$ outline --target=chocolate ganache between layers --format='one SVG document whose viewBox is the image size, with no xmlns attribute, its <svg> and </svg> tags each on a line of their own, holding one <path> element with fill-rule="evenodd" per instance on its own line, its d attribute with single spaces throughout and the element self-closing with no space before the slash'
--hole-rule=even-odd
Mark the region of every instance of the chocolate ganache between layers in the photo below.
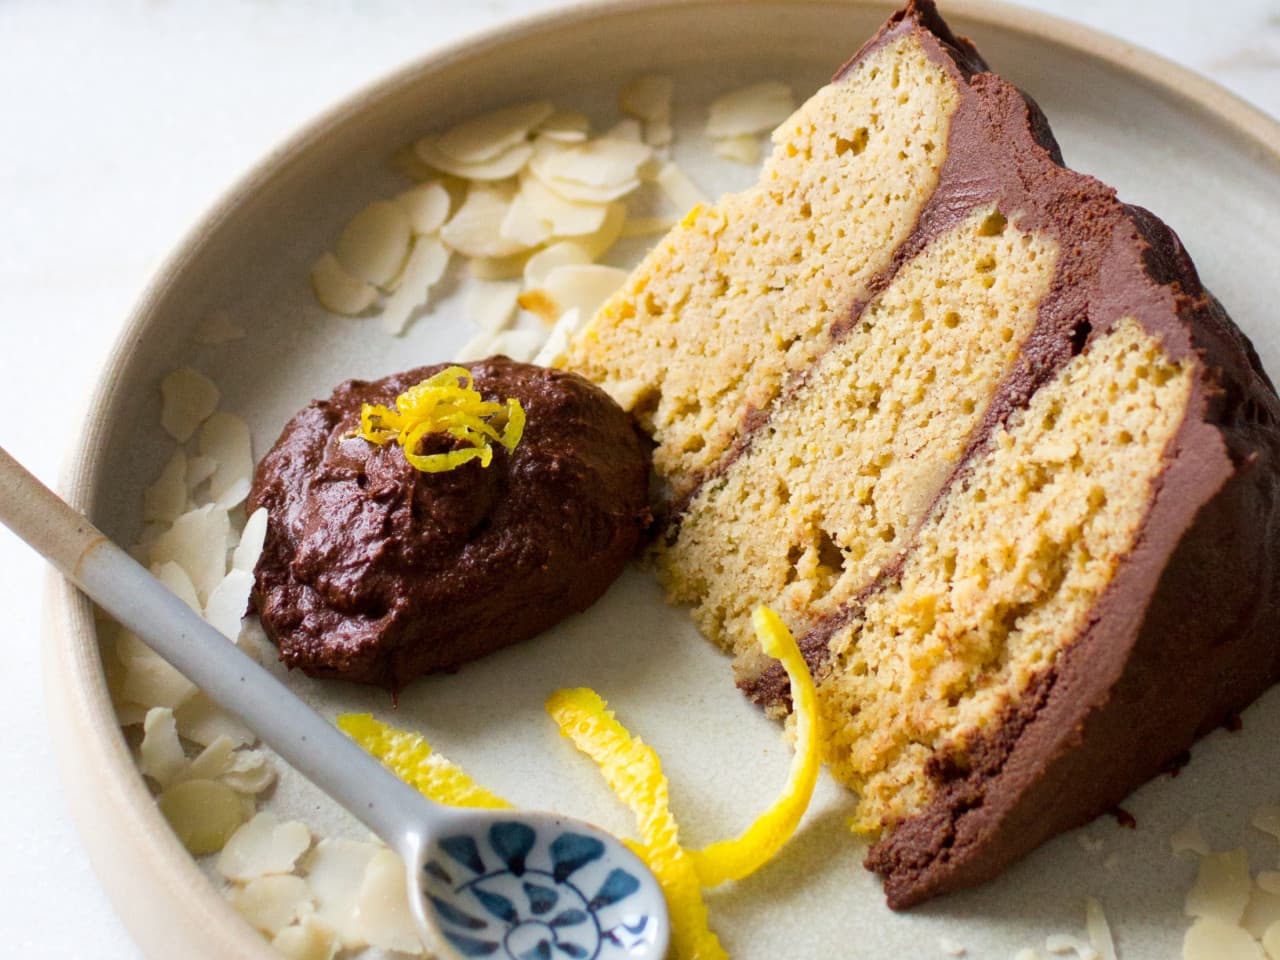
<svg viewBox="0 0 1280 960">
<path fill-rule="evenodd" d="M 408 463 L 403 448 L 391 443 L 379 446 L 355 436 L 364 403 L 391 405 L 399 394 L 449 365 L 421 367 L 371 382 L 351 380 L 296 414 L 257 469 L 248 509 L 268 509 L 267 534 L 250 603 L 286 664 L 314 675 L 375 684 L 397 692 L 421 674 L 446 670 L 537 634 L 593 603 L 617 577 L 638 546 L 648 523 L 648 451 L 628 416 L 603 391 L 577 375 L 497 357 L 467 365 L 486 400 L 518 399 L 527 417 L 522 439 L 511 452 L 496 445 L 488 468 L 473 460 L 447 472 L 423 473 Z M 443 452 L 457 443 L 445 434 L 429 435 L 417 453 Z"/>
</svg>

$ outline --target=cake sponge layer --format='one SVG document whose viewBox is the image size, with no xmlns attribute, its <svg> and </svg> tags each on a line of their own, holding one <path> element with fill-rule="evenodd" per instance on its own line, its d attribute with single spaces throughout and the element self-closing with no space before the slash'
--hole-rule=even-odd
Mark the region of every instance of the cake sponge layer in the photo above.
<svg viewBox="0 0 1280 960">
<path fill-rule="evenodd" d="M 571 345 L 566 365 L 596 381 L 636 415 L 655 442 L 654 463 L 674 498 L 688 493 L 728 450 L 751 411 L 767 408 L 792 372 L 806 368 L 827 346 L 829 328 L 869 294 L 869 285 L 884 271 L 933 192 L 945 159 L 949 122 L 960 100 L 956 83 L 910 34 L 866 58 L 846 81 L 824 87 L 774 133 L 775 147 L 756 187 L 693 211 L 660 243 Z"/>
</svg>

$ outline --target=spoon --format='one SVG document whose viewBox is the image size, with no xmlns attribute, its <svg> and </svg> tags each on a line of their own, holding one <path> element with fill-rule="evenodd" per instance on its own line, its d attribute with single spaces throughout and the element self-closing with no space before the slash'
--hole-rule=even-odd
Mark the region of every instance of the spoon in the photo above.
<svg viewBox="0 0 1280 960">
<path fill-rule="evenodd" d="M 450 808 L 425 799 L 304 703 L 261 666 L 201 618 L 140 565 L 0 448 L 0 519 L 108 613 L 255 732 L 283 758 L 378 834 L 406 863 L 411 909 L 425 946 L 440 958 L 493 957 L 515 960 L 662 960 L 668 947 L 669 921 L 664 896 L 649 869 L 616 838 L 590 825 L 548 813 Z"/>
</svg>

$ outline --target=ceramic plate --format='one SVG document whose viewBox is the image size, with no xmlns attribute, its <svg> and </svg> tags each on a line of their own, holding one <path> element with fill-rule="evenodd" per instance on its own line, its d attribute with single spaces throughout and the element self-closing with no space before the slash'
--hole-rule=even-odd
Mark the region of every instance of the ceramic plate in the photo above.
<svg viewBox="0 0 1280 960">
<path fill-rule="evenodd" d="M 106 365 L 63 491 L 118 541 L 131 542 L 139 528 L 140 496 L 168 457 L 172 443 L 157 428 L 159 378 L 176 366 L 190 363 L 221 385 L 224 408 L 248 418 L 260 456 L 293 411 L 347 377 L 370 377 L 447 358 L 470 334 L 456 290 L 396 340 L 369 322 L 331 317 L 314 304 L 307 269 L 355 210 L 406 185 L 385 164 L 392 150 L 423 132 L 496 105 L 543 96 L 611 124 L 620 85 L 641 72 L 662 71 L 677 78 L 677 161 L 712 195 L 754 180 L 754 170 L 714 159 L 702 134 L 707 100 L 747 82 L 782 78 L 803 94 L 819 87 L 892 10 L 884 2 L 653 2 L 600 4 L 527 21 L 423 59 L 344 103 L 266 159 L 191 234 L 152 285 Z M 1122 829 L 1109 817 L 1054 840 L 992 884 L 901 914 L 890 913 L 845 826 L 850 799 L 824 781 L 799 834 L 777 862 L 742 884 L 709 894 L 713 925 L 735 958 L 850 956 L 877 958 L 939 955 L 940 937 L 968 948 L 969 956 L 1008 957 L 1056 932 L 1082 934 L 1084 897 L 1102 900 L 1126 960 L 1175 956 L 1186 924 L 1181 908 L 1195 865 L 1171 856 L 1168 836 L 1196 814 L 1215 849 L 1248 845 L 1256 869 L 1276 863 L 1276 845 L 1247 824 L 1254 807 L 1278 800 L 1273 747 L 1280 735 L 1280 695 L 1273 692 L 1245 713 L 1243 734 L 1212 734 L 1177 778 L 1161 777 L 1126 801 L 1138 829 Z M 483 783 L 521 805 L 551 807 L 624 831 L 630 825 L 592 766 L 558 737 L 541 704 L 558 686 L 591 685 L 663 756 L 686 843 L 699 844 L 736 832 L 771 801 L 784 781 L 791 751 L 778 730 L 734 691 L 727 662 L 695 633 L 684 612 L 666 607 L 650 574 L 634 568 L 593 609 L 535 640 L 406 691 L 396 712 L 382 692 L 289 675 L 286 682 L 326 715 L 358 709 L 418 730 Z M 1275 277 L 1280 276 L 1280 132 L 1274 123 L 1199 78 L 1115 40 L 1029 12 L 955 0 L 944 11 L 956 29 L 973 37 L 993 67 L 1034 95 L 1050 118 L 1070 164 L 1116 185 L 1124 199 L 1155 209 L 1181 234 L 1210 286 L 1257 345 L 1269 369 L 1280 372 L 1280 326 L 1274 322 Z M 53 726 L 71 802 L 102 880 L 148 957 L 268 958 L 268 948 L 228 907 L 167 830 L 133 764 L 110 709 L 88 603 L 55 579 L 49 591 L 48 687 Z M 317 833 L 363 835 L 362 829 L 306 783 L 286 773 L 269 807 L 309 822 Z M 214 311 L 226 311 L 249 332 L 245 339 L 215 347 L 196 345 L 192 331 Z M 624 266 L 640 251 L 633 247 L 608 258 Z"/>
</svg>

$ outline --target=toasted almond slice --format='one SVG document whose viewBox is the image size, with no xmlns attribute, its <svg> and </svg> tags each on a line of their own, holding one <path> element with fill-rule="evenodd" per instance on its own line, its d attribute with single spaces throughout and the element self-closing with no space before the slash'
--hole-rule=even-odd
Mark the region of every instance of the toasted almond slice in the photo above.
<svg viewBox="0 0 1280 960">
<path fill-rule="evenodd" d="M 537 101 L 502 108 L 465 121 L 439 135 L 436 144 L 440 152 L 457 161 L 470 164 L 486 161 L 505 153 L 512 147 L 525 141 L 531 131 L 554 114 L 556 108 L 548 101 Z"/>
<path fill-rule="evenodd" d="M 144 491 L 143 520 L 170 523 L 185 511 L 187 499 L 186 476 L 186 455 L 180 448 L 175 451 L 155 482 Z"/>
<path fill-rule="evenodd" d="M 1213 917 L 1201 917 L 1193 924 L 1184 937 L 1182 956 L 1183 960 L 1266 960 L 1263 949 L 1248 932 L 1235 925 Z"/>
<path fill-rule="evenodd" d="M 417 236 L 434 234 L 440 229 L 448 218 L 452 203 L 448 190 L 440 182 L 432 181 L 417 186 L 401 193 L 395 197 L 394 202 L 404 210 L 408 218 L 412 233 Z"/>
<path fill-rule="evenodd" d="M 231 880 L 246 882 L 266 875 L 291 873 L 298 859 L 311 845 L 311 833 L 305 825 L 296 821 L 281 823 L 270 813 L 263 811 L 238 828 L 224 846 L 216 862 L 216 868 L 221 875 Z"/>
<path fill-rule="evenodd" d="M 253 461 L 249 426 L 243 418 L 226 412 L 215 412 L 201 427 L 198 447 L 201 454 L 216 461 L 216 468 L 209 481 L 209 495 L 221 509 L 230 509 L 239 504 L 247 493 L 253 470 Z"/>
<path fill-rule="evenodd" d="M 627 270 L 595 264 L 559 266 L 550 272 L 543 289 L 559 307 L 556 317 L 570 310 L 578 310 L 581 316 L 591 318 L 601 304 L 624 284 L 628 276 Z"/>
<path fill-rule="evenodd" d="M 232 905 L 252 926 L 271 938 L 314 909 L 309 888 L 301 877 L 289 875 L 258 877 L 242 887 L 234 886 L 228 896 Z"/>
<path fill-rule="evenodd" d="M 230 641 L 235 642 L 240 632 L 241 621 L 246 614 L 249 596 L 254 584 L 254 576 L 250 571 L 232 568 L 211 593 L 204 611 L 204 618 Z"/>
<path fill-rule="evenodd" d="M 674 130 L 670 121 L 666 120 L 646 121 L 644 128 L 644 142 L 655 148 L 665 148 L 674 142 Z"/>
<path fill-rule="evenodd" d="M 527 261 L 533 252 L 527 250 L 507 257 L 493 258 L 470 258 L 467 262 L 467 269 L 470 276 L 478 280 L 487 281 L 507 280 L 520 277 Z"/>
<path fill-rule="evenodd" d="M 745 164 L 755 164 L 759 162 L 761 154 L 761 146 L 757 135 L 744 134 L 736 136 L 717 138 L 712 141 L 713 149 L 716 155 L 729 160 Z"/>
<path fill-rule="evenodd" d="M 288 960 L 333 960 L 341 944 L 337 932 L 311 913 L 302 917 L 298 924 L 281 930 L 271 942 L 272 948 Z"/>
<path fill-rule="evenodd" d="M 531 174 L 523 174 L 520 179 L 520 186 L 517 201 L 526 204 L 531 213 L 549 228 L 548 237 L 562 238 L 579 236 L 594 233 L 600 229 L 608 213 L 607 204 L 575 201 L 564 198 Z"/>
<path fill-rule="evenodd" d="M 174 711 L 178 731 L 184 739 L 206 746 L 225 736 L 238 746 L 254 743 L 257 737 L 238 720 L 212 702 L 204 692 L 193 689 L 193 694 L 184 700 Z"/>
<path fill-rule="evenodd" d="M 710 106 L 707 134 L 711 139 L 771 131 L 795 111 L 795 101 L 790 87 L 780 82 L 771 81 L 751 85 L 718 97 Z"/>
<path fill-rule="evenodd" d="M 322 307 L 331 312 L 347 316 L 353 316 L 364 312 L 376 302 L 378 294 L 374 286 L 347 273 L 332 254 L 326 253 L 312 265 L 310 276 L 314 294 Z"/>
<path fill-rule="evenodd" d="M 1078 960 L 1098 960 L 1096 952 L 1079 938 L 1065 934 L 1050 934 L 1046 939 L 1045 947 L 1047 952 L 1053 955 L 1063 955 L 1070 954 Z"/>
<path fill-rule="evenodd" d="M 186 476 L 186 482 L 187 494 L 189 498 L 194 495 L 195 490 L 212 476 L 217 469 L 218 464 L 214 459 L 201 455 L 196 455 L 188 458 Z"/>
<path fill-rule="evenodd" d="M 1270 927 L 1280 922 L 1280 895 L 1270 891 L 1257 884 L 1251 890 L 1249 900 L 1239 925 L 1256 938 L 1261 939 Z"/>
<path fill-rule="evenodd" d="M 510 329 L 494 335 L 493 352 L 497 354 L 503 354 L 518 362 L 529 362 L 538 351 L 546 340 L 546 333 L 540 330 L 526 329 Z"/>
<path fill-rule="evenodd" d="M 178 442 L 185 443 L 200 425 L 216 410 L 220 397 L 220 391 L 208 378 L 188 366 L 173 371 L 162 380 L 160 386 L 162 398 L 161 425 Z"/>
<path fill-rule="evenodd" d="M 203 345 L 215 346 L 241 339 L 245 336 L 245 330 L 233 321 L 228 313 L 222 310 L 216 310 L 210 314 L 196 330 L 193 336 L 196 342 Z"/>
<path fill-rule="evenodd" d="M 201 607 L 195 587 L 185 569 L 179 563 L 170 560 L 153 564 L 151 568 L 152 574 L 173 593 L 195 612 L 200 613 Z"/>
<path fill-rule="evenodd" d="M 401 334 L 416 311 L 428 302 L 431 290 L 440 280 L 448 269 L 451 252 L 437 236 L 419 236 L 414 241 L 412 251 L 404 269 L 400 286 L 385 301 L 381 317 L 382 328 L 393 335 Z"/>
<path fill-rule="evenodd" d="M 543 286 L 549 273 L 558 266 L 590 263 L 594 259 L 591 250 L 581 242 L 571 241 L 563 241 L 549 245 L 533 254 L 525 264 L 523 278 L 526 287 L 535 288 Z"/>
<path fill-rule="evenodd" d="M 151 557 L 157 565 L 173 560 L 186 571 L 195 587 L 201 603 L 206 603 L 211 592 L 222 580 L 227 570 L 227 542 L 230 535 L 230 524 L 227 511 L 214 505 L 207 505 L 189 511 L 176 519 L 169 530 L 159 536 L 151 546 Z"/>
<path fill-rule="evenodd" d="M 1212 851 L 1202 833 L 1198 820 L 1193 818 L 1171 835 L 1170 844 L 1172 852 L 1176 855 L 1185 852 L 1193 852 L 1202 856 L 1207 855 Z"/>
<path fill-rule="evenodd" d="M 398 275 L 408 254 L 412 234 L 409 216 L 401 206 L 389 201 L 375 201 L 359 212 L 348 222 L 339 238 L 334 254 L 338 262 L 346 272 L 355 277 L 376 285 L 384 285 Z"/>
<path fill-rule="evenodd" d="M 624 112 L 645 121 L 665 121 L 670 119 L 674 83 L 669 75 L 650 74 L 638 77 L 624 86 L 619 94 L 619 107 Z"/>
<path fill-rule="evenodd" d="M 626 204 L 619 202 L 610 203 L 606 211 L 606 217 L 600 228 L 592 234 L 574 238 L 574 241 L 582 245 L 588 252 L 592 260 L 600 259 L 620 238 L 627 214 Z"/>
<path fill-rule="evenodd" d="M 1261 938 L 1261 943 L 1268 957 L 1273 959 L 1280 956 L 1280 921 L 1271 926 L 1266 930 Z"/>
<path fill-rule="evenodd" d="M 142 705 L 147 708 L 164 707 L 178 711 L 198 694 L 196 687 L 177 670 L 157 655 L 148 650 L 145 655 L 133 657 L 125 665 L 120 687 L 120 694 L 124 701 Z"/>
<path fill-rule="evenodd" d="M 1209 854 L 1201 859 L 1196 882 L 1186 896 L 1185 911 L 1188 916 L 1216 919 L 1226 924 L 1238 923 L 1246 907 L 1252 885 L 1247 852 L 1241 848 L 1232 851 Z"/>
<path fill-rule="evenodd" d="M 207 746 L 195 757 L 181 774 L 181 779 L 218 779 L 226 772 L 235 744 L 229 737 L 221 736 Z"/>
<path fill-rule="evenodd" d="M 468 163 L 458 161 L 441 151 L 433 138 L 428 137 L 417 141 L 414 148 L 420 159 L 437 170 L 471 181 L 499 181 L 512 177 L 527 164 L 535 151 L 530 143 L 519 143 L 491 159 L 482 162 Z"/>
<path fill-rule="evenodd" d="M 469 320 L 481 330 L 495 333 L 505 328 L 509 323 L 516 309 L 516 303 L 520 290 L 520 282 L 502 281 L 475 281 L 468 290 L 464 312 Z"/>
<path fill-rule="evenodd" d="M 643 127 L 639 120 L 632 118 L 624 118 L 602 134 L 601 139 L 612 140 L 621 140 L 638 144 L 644 144 Z"/>
<path fill-rule="evenodd" d="M 557 111 L 535 128 L 534 133 L 552 140 L 567 143 L 576 143 L 585 141 L 589 137 L 590 121 L 586 116 L 580 113 L 565 111 Z"/>
<path fill-rule="evenodd" d="M 172 709 L 155 707 L 147 711 L 143 724 L 144 736 L 139 747 L 139 766 L 143 774 L 150 777 L 163 789 L 175 781 L 187 765 L 187 759 L 178 737 Z"/>
<path fill-rule="evenodd" d="M 232 754 L 225 769 L 218 779 L 230 786 L 239 793 L 252 796 L 264 792 L 276 782 L 276 770 L 265 752 L 258 750 L 249 750 L 241 749 Z"/>
<path fill-rule="evenodd" d="M 553 185 L 563 182 L 601 189 L 615 188 L 637 179 L 639 168 L 652 157 L 652 148 L 641 142 L 610 137 L 602 137 L 558 151 L 537 151 L 529 166 L 543 181 Z"/>
<path fill-rule="evenodd" d="M 541 366 L 556 366 L 567 351 L 571 337 L 583 326 L 582 313 L 576 309 L 570 309 L 561 315 L 552 328 L 546 341 L 532 362 Z"/>
<path fill-rule="evenodd" d="M 410 909 L 404 864 L 396 854 L 388 849 L 379 849 L 365 869 L 356 903 L 357 918 L 363 938 L 372 946 L 385 950 L 416 954 L 423 950 Z"/>
<path fill-rule="evenodd" d="M 603 204 L 617 200 L 633 192 L 642 184 L 638 177 L 610 187 L 594 187 L 563 180 L 548 179 L 539 177 L 543 184 L 564 199 L 584 203 Z"/>
<path fill-rule="evenodd" d="M 265 540 L 268 520 L 268 513 L 265 507 L 258 507 L 247 519 L 238 544 L 233 554 L 232 565 L 234 569 L 253 571 L 261 554 Z"/>
<path fill-rule="evenodd" d="M 658 172 L 655 179 L 661 190 L 680 211 L 687 211 L 699 204 L 706 202 L 706 196 L 674 162 L 667 162 Z"/>
<path fill-rule="evenodd" d="M 193 856 L 203 856 L 218 852 L 244 820 L 243 808 L 239 797 L 226 785 L 211 780 L 187 780 L 173 785 L 158 797 L 159 807 L 182 843 Z"/>
<path fill-rule="evenodd" d="M 539 216 L 539 212 L 533 207 L 524 191 L 520 191 L 514 197 L 500 225 L 499 232 L 503 238 L 530 248 L 540 246 L 553 236 L 552 226 L 549 220 Z"/>
<path fill-rule="evenodd" d="M 316 916 L 335 930 L 346 949 L 354 949 L 366 943 L 356 912 L 356 906 L 365 871 L 380 848 L 377 844 L 330 838 L 321 841 L 312 851 L 306 863 L 307 879 L 317 905 Z"/>
<path fill-rule="evenodd" d="M 484 359 L 500 352 L 497 348 L 497 333 L 489 331 L 481 330 L 455 352 L 454 357 L 455 362 L 464 363 Z"/>
<path fill-rule="evenodd" d="M 457 252 L 470 257 L 496 258 L 509 256 L 525 251 L 527 245 L 504 238 L 501 234 L 501 226 L 516 192 L 513 184 L 505 183 L 498 185 L 473 185 L 469 191 L 463 205 L 441 231 L 440 236 L 444 243 Z"/>
<path fill-rule="evenodd" d="M 651 216 L 647 217 L 629 217 L 623 222 L 621 237 L 642 237 L 666 233 L 679 222 L 678 218 L 670 216 Z"/>
</svg>

